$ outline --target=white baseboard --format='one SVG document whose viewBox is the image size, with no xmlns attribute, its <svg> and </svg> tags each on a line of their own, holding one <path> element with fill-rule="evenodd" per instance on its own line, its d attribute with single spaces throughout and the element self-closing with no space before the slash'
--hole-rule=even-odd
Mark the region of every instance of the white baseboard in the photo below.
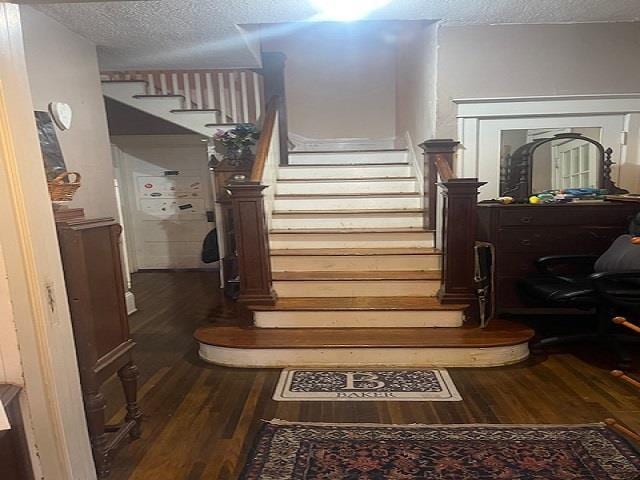
<svg viewBox="0 0 640 480">
<path fill-rule="evenodd" d="M 125 293 L 125 297 L 127 312 L 129 316 L 137 311 L 137 309 L 135 301 L 135 296 L 132 291 L 128 291 Z"/>
</svg>

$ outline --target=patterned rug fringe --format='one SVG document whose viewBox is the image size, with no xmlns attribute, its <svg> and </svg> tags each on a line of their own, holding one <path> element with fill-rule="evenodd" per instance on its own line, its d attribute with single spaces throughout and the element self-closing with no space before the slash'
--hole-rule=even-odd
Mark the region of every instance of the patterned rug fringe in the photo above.
<svg viewBox="0 0 640 480">
<path fill-rule="evenodd" d="M 295 422 L 279 419 L 266 420 L 262 419 L 261 421 L 266 424 L 289 426 L 293 426 L 298 425 L 302 426 L 353 427 L 362 427 L 383 428 L 387 427 L 404 428 L 461 428 L 478 427 L 501 428 L 551 428 L 556 427 L 561 428 L 600 427 L 607 428 L 608 426 L 603 422 L 579 424 L 483 424 L 473 424 L 421 424 L 417 423 L 405 424 L 358 423 L 334 423 L 312 422 Z"/>
</svg>

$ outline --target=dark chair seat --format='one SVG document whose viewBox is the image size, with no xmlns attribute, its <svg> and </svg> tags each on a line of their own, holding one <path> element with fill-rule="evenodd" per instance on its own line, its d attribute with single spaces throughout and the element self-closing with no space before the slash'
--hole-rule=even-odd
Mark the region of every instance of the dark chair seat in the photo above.
<svg viewBox="0 0 640 480">
<path fill-rule="evenodd" d="M 620 368 L 630 365 L 631 357 L 622 345 L 640 343 L 640 337 L 633 337 L 622 333 L 610 322 L 615 315 L 629 315 L 640 318 L 640 245 L 633 239 L 640 236 L 640 213 L 631 222 L 629 230 L 630 234 L 618 237 L 604 254 L 599 257 L 588 255 L 562 255 L 542 257 L 536 261 L 537 274 L 530 275 L 518 281 L 518 289 L 525 302 L 533 306 L 574 308 L 595 311 L 598 319 L 596 329 L 588 333 L 578 333 L 545 338 L 537 342 L 532 348 L 582 342 L 597 342 L 611 349 L 617 354 Z"/>
<path fill-rule="evenodd" d="M 581 309 L 591 309 L 597 306 L 598 300 L 596 293 L 595 286 L 588 276 L 584 275 L 568 276 L 558 276 L 550 274 L 541 273 L 528 276 L 520 280 L 518 283 L 519 290 L 530 300 L 530 303 L 534 302 L 542 306 L 552 306 L 571 307 Z"/>
</svg>

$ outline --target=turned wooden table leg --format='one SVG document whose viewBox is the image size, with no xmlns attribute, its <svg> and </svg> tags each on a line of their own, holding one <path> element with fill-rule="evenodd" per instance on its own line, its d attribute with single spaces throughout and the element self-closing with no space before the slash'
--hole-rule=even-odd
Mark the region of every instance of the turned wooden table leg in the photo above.
<svg viewBox="0 0 640 480">
<path fill-rule="evenodd" d="M 86 411 L 91 444 L 97 472 L 99 478 L 104 478 L 110 474 L 110 456 L 107 447 L 107 437 L 105 433 L 105 411 L 106 405 L 104 397 L 100 392 L 92 392 L 87 395 L 86 400 Z"/>
<path fill-rule="evenodd" d="M 134 421 L 135 425 L 130 432 L 131 438 L 139 438 L 141 434 L 141 429 L 142 413 L 137 402 L 137 382 L 139 375 L 138 367 L 134 363 L 129 363 L 118 371 L 118 375 L 122 384 L 126 401 L 126 407 L 127 413 L 125 417 L 125 422 Z"/>
</svg>

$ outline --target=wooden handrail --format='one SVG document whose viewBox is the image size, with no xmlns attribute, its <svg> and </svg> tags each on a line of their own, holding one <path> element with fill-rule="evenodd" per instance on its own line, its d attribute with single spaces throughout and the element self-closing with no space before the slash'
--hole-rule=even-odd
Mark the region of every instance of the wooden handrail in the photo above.
<svg viewBox="0 0 640 480">
<path fill-rule="evenodd" d="M 280 149 L 280 154 L 279 165 L 288 165 L 288 151 L 289 147 L 288 136 L 287 104 L 286 100 L 285 81 L 285 70 L 286 56 L 280 52 L 262 52 L 261 56 L 262 62 L 262 68 L 260 71 L 263 77 L 264 99 L 270 99 L 276 96 L 280 98 L 278 121 Z"/>
<path fill-rule="evenodd" d="M 447 182 L 451 180 L 456 178 L 456 177 L 450 165 L 444 157 L 440 154 L 436 155 L 434 160 L 434 164 L 440 177 L 442 181 Z"/>
<path fill-rule="evenodd" d="M 263 124 L 258 141 L 256 149 L 256 154 L 249 180 L 252 182 L 261 182 L 268 157 L 279 108 L 281 102 L 279 97 L 275 96 L 270 99 L 267 105 Z"/>
</svg>

